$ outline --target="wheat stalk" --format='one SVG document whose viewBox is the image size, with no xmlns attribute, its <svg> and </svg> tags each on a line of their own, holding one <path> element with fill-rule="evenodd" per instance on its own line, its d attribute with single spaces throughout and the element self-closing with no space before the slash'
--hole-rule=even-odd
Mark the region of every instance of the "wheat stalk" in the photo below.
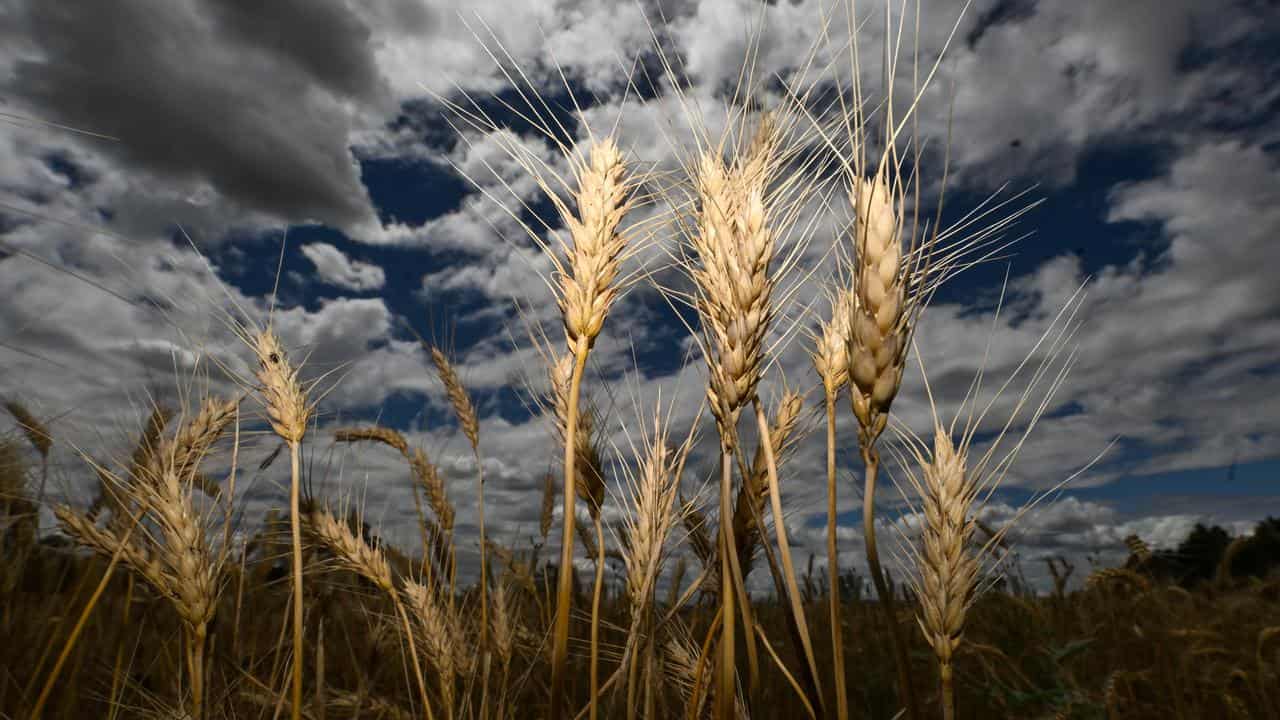
<svg viewBox="0 0 1280 720">
<path fill-rule="evenodd" d="M 966 614 L 974 597 L 980 563 L 971 546 L 976 527 L 973 510 L 979 487 L 966 470 L 966 446 L 957 448 L 948 432 L 939 426 L 936 430 L 930 458 L 916 449 L 916 462 L 920 468 L 921 504 L 924 520 L 919 558 L 919 597 L 921 605 L 918 622 L 938 661 L 940 670 L 943 715 L 946 720 L 954 719 L 953 657 L 961 641 Z"/>
<path fill-rule="evenodd" d="M 717 716 L 723 718 L 731 715 L 735 684 L 735 604 L 741 594 L 743 611 L 747 605 L 738 569 L 731 521 L 732 454 L 737 444 L 737 422 L 742 409 L 754 399 L 764 363 L 764 341 L 773 312 L 771 294 L 777 279 L 769 272 L 774 256 L 775 240 L 766 203 L 768 185 L 777 168 L 778 132 L 772 118 L 763 116 L 748 152 L 734 164 L 726 164 L 718 149 L 701 153 L 693 179 L 697 208 L 695 228 L 689 239 L 694 258 L 687 265 L 697 291 L 696 304 L 705 340 L 703 350 L 709 373 L 707 396 L 721 439 L 720 520 L 719 544 L 722 618 L 721 648 L 717 685 Z M 752 684 L 757 663 L 752 662 Z"/>
<path fill-rule="evenodd" d="M 629 476 L 630 511 L 624 516 L 625 538 L 622 555 L 626 573 L 626 594 L 630 605 L 631 621 L 627 636 L 633 640 L 624 648 L 624 654 L 617 673 L 627 672 L 627 713 L 629 718 L 634 718 L 639 708 L 636 701 L 637 669 L 636 657 L 643 651 L 647 658 L 652 650 L 654 628 L 652 620 L 653 597 L 663 561 L 664 548 L 672 528 L 677 520 L 675 508 L 683 467 L 693 440 L 692 433 L 679 450 L 674 453 L 668 445 L 666 426 L 662 422 L 661 412 L 655 412 L 652 432 L 644 435 L 639 469 L 633 478 Z"/>
<path fill-rule="evenodd" d="M 308 512 L 305 518 L 307 528 L 318 540 L 334 554 L 343 566 L 368 580 L 389 597 L 403 625 L 408 643 L 415 678 L 425 711 L 430 718 L 430 707 L 422 670 L 412 629 L 403 603 L 395 587 L 391 568 L 381 547 L 371 545 L 360 535 L 326 509 L 315 507 Z"/>
<path fill-rule="evenodd" d="M 550 402 L 556 430 L 564 443 L 566 476 L 565 529 L 576 529 L 584 547 L 595 560 L 591 629 L 591 701 L 588 709 L 593 720 L 598 712 L 596 697 L 598 686 L 598 606 L 601 600 L 604 544 L 600 512 L 605 492 L 603 466 L 595 433 L 595 414 L 589 407 L 581 407 L 580 392 L 582 366 L 586 351 L 576 356 L 572 353 L 560 355 L 550 366 L 549 375 L 551 391 Z M 586 527 L 577 526 L 575 520 L 576 495 L 586 500 L 597 538 L 590 538 Z M 563 595 L 567 582 L 571 593 L 572 577 L 558 582 L 556 634 L 553 638 L 553 680 L 556 676 L 557 642 L 560 638 L 559 623 L 560 601 L 568 599 Z M 572 541 L 562 541 L 561 573 L 572 575 Z M 567 547 L 569 564 L 565 565 Z"/>
<path fill-rule="evenodd" d="M 182 620 L 188 637 L 187 658 L 191 687 L 191 715 L 198 720 L 203 714 L 204 649 L 208 624 L 214 614 L 220 559 L 216 559 L 209 545 L 203 523 L 192 501 L 200 462 L 229 425 L 237 409 L 239 401 L 207 398 L 196 415 L 179 425 L 172 438 L 158 440 L 158 446 L 146 454 L 147 462 L 135 468 L 128 483 L 99 465 L 94 466 L 111 493 L 123 493 L 154 524 L 155 530 L 144 535 L 145 541 L 130 540 L 131 532 L 122 532 L 123 518 L 106 528 L 98 528 L 91 519 L 63 506 L 55 509 L 55 515 L 70 536 L 103 555 L 121 559 L 158 591 L 168 598 Z"/>
<path fill-rule="evenodd" d="M 270 427 L 289 446 L 291 469 L 290 500 L 293 590 L 293 644 L 291 713 L 293 720 L 300 720 L 302 701 L 302 668 L 304 627 L 303 604 L 303 565 L 301 537 L 300 492 L 301 442 L 314 409 L 308 402 L 307 393 L 299 379 L 299 369 L 291 364 L 283 347 L 273 330 L 269 327 L 261 330 L 247 340 L 258 361 L 255 377 Z"/>
<path fill-rule="evenodd" d="M 480 720 L 488 720 L 488 689 L 490 658 L 489 635 L 490 626 L 489 618 L 487 544 L 485 524 L 483 464 L 479 448 L 479 421 L 474 405 L 449 358 L 438 347 L 430 346 L 430 355 L 462 431 L 471 446 L 477 470 L 477 506 L 480 547 L 480 601 L 481 605 L 480 642 L 483 659 L 482 696 L 480 712 Z"/>
<path fill-rule="evenodd" d="M 848 335 L 851 317 L 857 305 L 857 297 L 854 293 L 838 289 L 830 292 L 830 315 L 821 324 L 810 356 L 824 391 L 826 427 L 827 511 L 828 608 L 833 657 L 833 666 L 838 720 L 848 720 L 848 707 L 843 646 L 843 623 L 841 609 L 837 530 L 837 508 L 836 417 L 839 394 L 849 381 L 848 368 Z"/>
</svg>

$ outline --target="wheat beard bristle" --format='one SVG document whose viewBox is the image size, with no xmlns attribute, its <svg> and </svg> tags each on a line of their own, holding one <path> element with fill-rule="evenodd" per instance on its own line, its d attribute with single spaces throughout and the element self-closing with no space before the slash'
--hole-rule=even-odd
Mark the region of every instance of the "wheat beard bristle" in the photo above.
<svg viewBox="0 0 1280 720">
<path fill-rule="evenodd" d="M 886 425 L 890 406 L 900 386 L 909 336 L 905 278 L 902 272 L 902 251 L 900 241 L 901 219 L 891 185 L 885 179 L 886 171 L 882 168 L 873 180 L 858 178 L 851 200 L 855 207 L 855 226 L 858 266 L 855 285 L 856 301 L 851 309 L 848 336 L 848 374 L 853 386 L 853 409 L 867 441 L 878 437 Z"/>
<path fill-rule="evenodd" d="M 964 448 L 957 450 L 946 431 L 938 427 L 935 433 L 932 461 L 922 462 L 924 527 L 920 560 L 920 591 L 921 613 L 919 623 L 941 665 L 948 669 L 962 636 L 966 612 L 973 598 L 980 562 L 969 547 L 977 525 L 971 513 L 978 489 L 966 473 Z"/>
</svg>

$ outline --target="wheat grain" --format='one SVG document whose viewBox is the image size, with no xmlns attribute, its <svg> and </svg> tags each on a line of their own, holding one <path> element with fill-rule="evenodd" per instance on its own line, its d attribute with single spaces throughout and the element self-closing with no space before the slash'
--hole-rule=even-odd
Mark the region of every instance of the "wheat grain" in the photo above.
<svg viewBox="0 0 1280 720">
<path fill-rule="evenodd" d="M 847 353 L 849 378 L 853 387 L 853 409 L 862 429 L 864 445 L 870 445 L 884 429 L 891 404 L 900 386 L 910 334 L 907 291 L 908 277 L 904 272 L 901 242 L 902 218 L 895 189 L 886 178 L 885 166 L 870 180 L 859 178 L 850 199 L 855 208 L 858 264 L 855 286 L 856 300 L 850 308 Z"/>
</svg>

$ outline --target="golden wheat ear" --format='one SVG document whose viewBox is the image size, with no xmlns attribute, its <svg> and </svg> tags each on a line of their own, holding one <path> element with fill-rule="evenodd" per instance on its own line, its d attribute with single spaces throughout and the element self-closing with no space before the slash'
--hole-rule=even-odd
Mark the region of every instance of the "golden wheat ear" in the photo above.
<svg viewBox="0 0 1280 720">
<path fill-rule="evenodd" d="M 916 437 L 909 429 L 897 428 L 906 449 L 899 452 L 901 491 L 913 512 L 921 518 L 920 539 L 900 537 L 901 559 L 913 571 L 908 582 L 921 604 L 917 623 L 933 651 L 939 667 L 944 717 L 954 717 L 954 656 L 961 643 L 967 612 L 1000 558 L 997 545 L 1008 549 L 1007 534 L 1019 518 L 1046 495 L 1039 495 L 1015 514 L 1014 521 L 989 534 L 985 542 L 976 541 L 980 513 L 1001 483 L 1026 439 L 1050 407 L 1076 357 L 1068 349 L 1078 325 L 1075 317 L 1084 296 L 1078 291 L 1052 320 L 1031 350 L 984 406 L 978 407 L 983 373 L 980 369 L 960 404 L 959 415 L 967 415 L 959 433 L 955 434 L 956 423 L 942 423 L 924 367 L 923 360 L 919 360 L 933 416 L 932 446 Z M 980 453 L 973 449 L 974 439 L 1005 389 L 1029 371 L 1026 383 L 1008 418 L 999 425 L 990 446 Z M 1001 445 L 1017 422 L 1023 425 L 1013 447 L 1000 455 Z"/>
</svg>

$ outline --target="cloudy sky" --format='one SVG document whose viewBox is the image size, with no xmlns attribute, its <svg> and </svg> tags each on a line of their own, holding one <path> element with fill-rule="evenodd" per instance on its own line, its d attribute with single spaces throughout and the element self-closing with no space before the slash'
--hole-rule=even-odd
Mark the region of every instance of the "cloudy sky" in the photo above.
<svg viewBox="0 0 1280 720">
<path fill-rule="evenodd" d="M 415 535 L 405 470 L 382 448 L 333 446 L 331 428 L 379 419 L 418 441 L 447 472 L 463 538 L 474 538 L 474 466 L 415 333 L 449 346 L 480 408 L 490 526 L 499 538 L 519 545 L 537 534 L 542 478 L 556 458 L 546 421 L 529 410 L 528 387 L 544 374 L 527 327 L 541 323 L 558 342 L 554 303 L 540 276 L 548 267 L 509 212 L 544 202 L 533 182 L 501 150 L 511 142 L 561 168 L 555 148 L 502 105 L 520 101 L 496 54 L 552 103 L 574 138 L 617 125 L 619 142 L 636 161 L 674 169 L 688 124 L 673 87 L 681 86 L 712 127 L 756 35 L 757 76 L 791 78 L 813 47 L 835 83 L 848 83 L 846 0 L 783 0 L 766 6 L 744 0 L 389 0 L 385 2 L 190 0 L 89 3 L 0 0 L 0 343 L 0 394 L 30 404 L 59 437 L 51 485 L 57 498 L 84 503 L 93 489 L 77 450 L 102 458 L 125 454 L 150 401 L 192 386 L 192 357 L 201 357 L 215 391 L 232 392 L 225 370 L 245 372 L 245 352 L 226 329 L 225 314 L 240 307 L 258 322 L 271 317 L 292 351 L 327 392 L 307 450 L 310 487 L 321 496 L 356 499 L 382 531 L 408 544 Z M 1142 0 L 975 0 L 964 17 L 919 111 L 919 135 L 937 149 L 951 139 L 944 223 L 958 220 L 995 193 L 1007 212 L 1041 200 L 1006 236 L 1021 238 L 1009 257 L 965 274 L 940 291 L 919 327 L 920 352 L 943 417 L 953 416 L 984 357 L 988 378 L 1007 378 L 1082 284 L 1073 367 L 988 510 L 994 520 L 1085 468 L 1020 524 L 1022 556 L 1037 576 L 1047 554 L 1117 558 L 1127 533 L 1167 547 L 1200 520 L 1243 530 L 1280 506 L 1280 70 L 1280 16 L 1260 1 Z M 586 389 L 608 420 L 608 443 L 627 461 L 626 432 L 661 399 L 678 434 L 695 421 L 704 375 L 681 318 L 654 287 L 641 282 L 618 305 L 593 356 Z M 823 554 L 823 436 L 815 414 L 809 436 L 784 468 L 783 489 L 799 554 Z M 787 317 L 812 327 L 805 310 L 821 289 L 826 251 L 847 239 L 818 230 L 804 252 Z M 801 331 L 782 336 L 764 395 L 772 400 L 785 382 L 819 403 Z M 844 417 L 842 547 L 855 566 L 861 549 L 850 418 Z M 918 50 L 927 70 L 955 26 L 959 3 L 925 1 Z M 877 89 L 884 37 L 882 3 L 859 0 L 864 76 Z M 895 409 L 902 427 L 928 431 L 928 405 L 915 362 Z M 489 134 L 456 123 L 441 103 L 467 93 L 507 129 Z M 279 463 L 248 482 L 246 523 L 283 497 Z M 635 260 L 661 284 L 682 282 L 664 261 L 675 237 L 659 237 Z M 275 447 L 260 434 L 245 445 L 250 470 Z M 936 202 L 940 162 L 924 167 L 925 204 Z M 996 404 L 987 425 L 1002 423 L 1017 399 L 1013 391 Z M 889 516 L 900 506 L 891 485 L 882 497 Z M 657 46 L 677 71 L 662 72 Z"/>
</svg>

